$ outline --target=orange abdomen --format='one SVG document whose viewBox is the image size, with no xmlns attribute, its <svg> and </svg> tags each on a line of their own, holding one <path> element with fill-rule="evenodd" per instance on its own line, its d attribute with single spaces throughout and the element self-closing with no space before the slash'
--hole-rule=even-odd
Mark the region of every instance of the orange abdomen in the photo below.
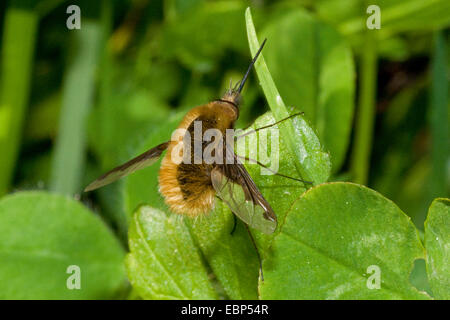
<svg viewBox="0 0 450 320">
<path fill-rule="evenodd" d="M 215 201 L 215 192 L 211 182 L 210 173 L 215 165 L 206 163 L 196 164 L 191 160 L 191 164 L 183 163 L 178 164 L 172 161 L 172 153 L 178 142 L 172 140 L 162 161 L 159 174 L 159 189 L 171 211 L 175 213 L 191 216 L 191 217 L 207 213 L 213 209 Z M 194 151 L 193 142 L 193 125 L 194 121 L 202 121 L 202 132 L 211 128 L 215 128 L 224 132 L 226 128 L 232 127 L 234 120 L 227 108 L 216 102 L 211 103 L 192 109 L 182 120 L 178 128 L 185 129 L 191 133 L 192 142 L 190 150 Z"/>
</svg>

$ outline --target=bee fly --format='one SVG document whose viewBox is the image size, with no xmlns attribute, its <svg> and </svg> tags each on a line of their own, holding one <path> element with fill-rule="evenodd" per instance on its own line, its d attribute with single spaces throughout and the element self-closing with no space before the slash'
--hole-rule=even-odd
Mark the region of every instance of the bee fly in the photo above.
<svg viewBox="0 0 450 320">
<path fill-rule="evenodd" d="M 253 238 L 247 226 L 271 235 L 277 228 L 277 218 L 273 210 L 261 193 L 245 168 L 229 145 L 223 143 L 223 157 L 230 157 L 234 160 L 231 164 L 227 161 L 209 164 L 202 160 L 201 164 L 172 161 L 172 151 L 179 142 L 173 140 L 162 143 L 131 160 L 113 169 L 100 177 L 85 188 L 85 192 L 90 191 L 111 183 L 131 173 L 155 163 L 167 148 L 167 152 L 162 161 L 159 173 L 159 190 L 170 210 L 176 213 L 193 217 L 207 213 L 213 209 L 216 196 L 226 203 L 233 213 L 244 222 L 254 245 L 260 262 L 260 271 L 262 277 L 261 260 Z M 248 76 L 266 41 L 265 39 L 249 66 L 243 78 L 234 88 L 230 88 L 222 98 L 192 109 L 185 115 L 178 127 L 193 135 L 194 131 L 194 122 L 200 122 L 202 133 L 209 129 L 217 129 L 225 136 L 227 129 L 234 129 L 234 125 L 239 116 L 240 95 Z M 294 114 L 282 120 L 254 131 L 267 128 L 299 114 Z M 284 177 L 304 182 L 302 180 L 274 173 Z M 195 141 L 191 140 L 191 146 L 190 150 L 194 150 Z M 194 153 L 190 153 L 190 157 L 194 158 Z M 204 142 L 202 148 L 206 147 Z"/>
</svg>

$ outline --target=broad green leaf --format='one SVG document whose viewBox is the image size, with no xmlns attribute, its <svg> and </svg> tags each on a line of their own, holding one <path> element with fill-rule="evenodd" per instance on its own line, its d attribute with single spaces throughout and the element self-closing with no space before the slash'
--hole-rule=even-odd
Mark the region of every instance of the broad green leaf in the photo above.
<svg viewBox="0 0 450 320">
<path fill-rule="evenodd" d="M 201 250 L 203 255 L 230 299 L 256 299 L 257 280 L 259 267 L 255 250 L 244 226 L 238 220 L 238 227 L 234 233 L 230 235 L 233 225 L 233 218 L 229 209 L 217 199 L 215 210 L 208 215 L 194 220 L 184 219 L 190 228 L 195 243 Z M 248 170 L 263 194 L 272 206 L 278 217 L 279 225 L 283 223 L 285 214 L 293 203 L 306 189 L 303 183 L 272 175 L 263 175 L 260 166 L 246 163 Z M 264 133 L 259 131 L 258 135 L 252 133 L 239 140 L 236 150 L 239 154 L 248 156 L 267 164 L 260 156 L 265 155 L 279 155 L 272 159 L 274 166 L 277 161 L 279 165 L 278 172 L 294 177 L 299 178 L 294 164 L 296 157 L 291 154 L 284 137 L 279 133 L 279 143 L 273 144 L 269 133 L 268 138 L 259 142 L 258 137 Z M 140 205 L 145 204 L 169 212 L 162 197 L 158 191 L 158 184 L 159 162 L 152 166 L 129 176 L 126 181 L 124 193 L 126 201 L 127 213 L 131 212 Z M 177 124 L 167 124 L 166 128 L 150 136 L 141 151 L 165 140 L 163 136 L 170 137 L 170 132 Z M 263 257 L 273 238 L 273 235 L 264 235 L 253 229 L 252 233 L 258 244 L 258 249 Z M 258 119 L 245 133 L 249 132 L 253 129 L 274 123 L 275 119 L 268 113 Z M 241 149 L 243 143 L 248 146 L 258 146 L 259 154 L 255 156 L 249 152 Z M 293 122 L 295 130 L 300 130 L 302 122 L 294 118 Z M 283 201 L 280 201 L 280 193 L 283 193 Z M 176 117 L 173 122 L 179 122 Z M 176 214 L 169 214 L 170 218 Z M 272 129 L 277 130 L 276 126 Z"/>
<path fill-rule="evenodd" d="M 341 33 L 345 35 L 352 44 L 355 53 L 361 54 L 366 46 L 364 45 L 368 23 L 375 15 L 374 11 L 367 13 L 368 5 L 377 5 L 380 9 L 380 29 L 369 30 L 377 40 L 377 51 L 379 56 L 393 60 L 406 60 L 417 55 L 418 48 L 424 55 L 429 53 L 429 31 L 443 29 L 450 25 L 450 2 L 446 0 L 380 0 L 369 2 L 357 0 L 347 0 L 344 6 L 341 0 L 322 0 L 315 3 L 317 15 L 322 19 L 334 25 Z"/>
<path fill-rule="evenodd" d="M 281 133 L 287 138 L 290 151 L 297 156 L 295 163 L 298 173 L 306 180 L 311 181 L 317 184 L 327 181 L 330 173 L 331 165 L 328 153 L 323 151 L 320 142 L 315 133 L 303 118 L 299 117 L 298 119 L 301 123 L 300 130 L 295 130 L 291 121 L 285 121 L 280 124 Z M 262 53 L 255 64 L 256 71 L 266 98 L 276 120 L 278 121 L 290 115 L 280 95 L 270 74 Z M 250 50 L 254 56 L 260 46 L 257 38 L 249 7 L 246 11 L 247 32 L 249 41 Z"/>
<path fill-rule="evenodd" d="M 82 205 L 74 200 L 63 196 L 40 192 L 20 192 L 0 199 L 0 299 L 113 299 L 125 283 L 125 273 L 123 265 L 124 251 L 115 237 L 101 221 Z M 67 285 L 73 272 L 67 273 L 68 267 L 74 265 L 80 268 L 81 289 L 68 289 Z"/>
<path fill-rule="evenodd" d="M 429 282 L 426 269 L 426 263 L 425 259 L 418 259 L 414 261 L 414 266 L 411 272 L 410 277 L 409 279 L 411 284 L 420 291 L 426 292 L 426 293 L 432 297 L 433 295 Z M 423 232 L 421 233 L 419 229 L 419 235 L 422 242 L 423 244 Z"/>
<path fill-rule="evenodd" d="M 243 3 L 238 1 L 218 1 L 214 2 L 208 2 L 201 6 L 197 6 L 192 10 L 185 11 L 167 24 L 163 30 L 159 41 L 161 48 L 161 54 L 167 57 L 176 57 L 184 64 L 190 68 L 201 72 L 210 71 L 217 62 L 217 59 L 224 55 L 224 48 L 231 48 L 245 53 L 245 27 L 242 18 L 245 7 Z"/>
<path fill-rule="evenodd" d="M 217 202 L 217 209 L 206 216 L 190 221 L 188 217 L 184 220 L 190 228 L 195 243 L 200 249 L 225 290 L 226 294 L 233 299 L 255 299 L 257 295 L 258 264 L 256 254 L 245 229 L 243 226 L 238 227 L 234 234 L 230 235 L 233 225 L 233 218 L 230 211 L 221 204 Z M 136 208 L 143 204 L 147 204 L 158 209 L 169 212 L 164 200 L 158 191 L 158 178 L 160 161 L 153 165 L 129 176 L 125 182 L 124 195 L 127 214 L 130 216 Z M 150 136 L 144 146 L 138 153 L 164 141 L 170 140 L 172 132 L 177 126 L 183 114 L 178 114 L 159 130 Z M 167 219 L 181 218 L 173 213 L 167 213 Z M 160 230 L 162 233 L 161 237 L 166 237 L 164 230 Z"/>
<path fill-rule="evenodd" d="M 429 209 L 427 219 L 425 223 L 425 247 L 427 251 L 427 271 L 431 288 L 436 299 L 450 299 L 450 199 L 439 198 L 434 200 Z"/>
<path fill-rule="evenodd" d="M 322 0 L 316 5 L 319 16 L 327 20 L 339 25 L 340 30 L 344 33 L 349 35 L 358 33 L 366 30 L 366 20 L 372 13 L 365 13 L 369 5 L 375 5 L 379 6 L 381 15 L 381 24 L 380 32 L 388 36 L 400 32 L 419 30 L 432 30 L 447 27 L 450 23 L 450 3 L 445 0 L 381 0 L 365 3 L 359 0 L 351 0 L 344 6 L 340 0 Z"/>
<path fill-rule="evenodd" d="M 217 296 L 209 280 L 206 268 L 202 264 L 201 257 L 191 238 L 190 234 L 181 217 L 173 215 L 169 217 L 162 211 L 142 205 L 137 211 L 130 226 L 129 237 L 129 244 L 131 253 L 127 256 L 126 262 L 129 279 L 141 297 L 145 299 L 213 299 Z"/>
<path fill-rule="evenodd" d="M 333 171 L 338 171 L 344 160 L 349 143 L 354 107 L 355 73 L 351 50 L 340 34 L 331 27 L 316 19 L 305 10 L 299 9 L 285 14 L 269 23 L 262 33 L 263 37 L 268 39 L 264 53 L 265 59 L 283 100 L 289 106 L 295 106 L 297 110 L 305 112 L 305 116 L 316 130 L 319 138 L 325 149 L 330 152 Z"/>
<path fill-rule="evenodd" d="M 192 220 L 186 220 L 196 245 L 201 249 L 203 255 L 217 278 L 221 284 L 225 292 L 230 299 L 257 299 L 257 289 L 259 264 L 255 249 L 252 244 L 246 229 L 242 222 L 237 221 L 237 227 L 233 234 L 231 234 L 234 224 L 233 215 L 226 205 L 218 200 L 216 203 L 216 208 L 207 216 Z"/>
<path fill-rule="evenodd" d="M 200 218 L 191 223 L 193 236 L 216 276 L 231 299 L 256 299 L 256 288 L 259 266 L 255 250 L 242 222 L 238 220 L 237 228 L 234 233 L 230 235 L 233 225 L 232 213 L 225 204 L 217 200 L 215 209 L 209 216 Z M 279 172 L 294 177 L 299 177 L 294 165 L 296 158 L 290 152 L 285 138 L 280 134 L 276 135 L 273 141 L 268 129 L 257 133 L 252 133 L 237 140 L 236 153 L 244 157 L 260 161 Z M 284 220 L 285 214 L 296 200 L 306 189 L 304 184 L 280 176 L 276 176 L 256 165 L 242 159 L 254 181 L 266 199 L 271 205 L 278 219 L 279 229 Z M 258 250 L 263 260 L 272 240 L 278 231 L 271 235 L 266 235 L 254 230 L 250 229 L 257 243 Z M 258 118 L 252 126 L 240 134 L 250 133 L 254 129 L 277 122 L 269 112 Z M 297 131 L 301 126 L 301 119 L 293 119 L 294 127 Z M 277 131 L 279 127 L 275 126 L 271 130 Z M 264 134 L 268 134 L 266 138 L 261 138 Z M 283 198 L 280 202 L 280 194 Z M 249 147 L 253 147 L 252 152 Z"/>
<path fill-rule="evenodd" d="M 315 187 L 304 193 L 288 213 L 280 234 L 275 239 L 272 246 L 272 255 L 264 261 L 265 281 L 260 283 L 259 291 L 261 299 L 423 299 L 430 298 L 424 293 L 420 292 L 410 284 L 409 278 L 415 259 L 424 258 L 424 249 L 421 244 L 418 233 L 408 217 L 393 203 L 376 192 L 365 187 L 349 183 L 329 183 Z M 381 286 L 376 290 L 376 280 L 378 274 Z"/>
<path fill-rule="evenodd" d="M 249 134 L 252 130 L 266 126 L 275 123 L 276 121 L 271 112 L 267 112 L 256 120 L 249 129 L 241 133 L 249 135 L 237 140 L 236 153 L 241 156 L 245 156 L 250 159 L 259 161 L 278 173 L 282 174 L 295 178 L 299 178 L 295 165 L 296 156 L 290 152 L 287 140 L 279 130 L 278 125 L 272 127 L 267 129 L 260 130 L 257 134 L 253 133 Z M 266 199 L 272 207 L 278 219 L 278 227 L 273 235 L 266 235 L 259 232 L 253 232 L 258 241 L 258 247 L 264 258 L 266 250 L 270 247 L 271 242 L 280 229 L 284 221 L 286 214 L 294 203 L 306 189 L 308 185 L 301 182 L 276 175 L 257 164 L 245 160 L 241 158 L 251 176 Z M 303 122 L 298 118 L 293 118 L 292 120 L 295 130 L 299 131 Z"/>
</svg>

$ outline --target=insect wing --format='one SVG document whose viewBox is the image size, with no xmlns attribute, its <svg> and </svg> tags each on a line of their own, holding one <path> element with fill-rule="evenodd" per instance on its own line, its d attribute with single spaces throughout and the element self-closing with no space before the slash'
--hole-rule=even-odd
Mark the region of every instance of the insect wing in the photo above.
<svg viewBox="0 0 450 320">
<path fill-rule="evenodd" d="M 228 206 L 234 214 L 251 227 L 267 234 L 272 234 L 275 230 L 277 226 L 277 219 L 272 209 L 255 185 L 245 168 L 240 164 L 235 164 L 222 167 L 217 167 L 211 171 L 211 178 L 212 184 L 217 194 Z M 238 177 L 236 180 L 230 177 Z"/>
<path fill-rule="evenodd" d="M 91 191 L 111 183 L 131 173 L 149 166 L 157 161 L 164 150 L 168 147 L 169 143 L 165 142 L 149 150 L 127 162 L 109 171 L 87 186 L 84 191 Z"/>
</svg>

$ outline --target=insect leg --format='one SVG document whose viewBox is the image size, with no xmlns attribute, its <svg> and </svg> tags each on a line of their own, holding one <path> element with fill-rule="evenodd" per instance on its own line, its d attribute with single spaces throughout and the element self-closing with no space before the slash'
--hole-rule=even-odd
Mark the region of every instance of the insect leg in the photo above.
<svg viewBox="0 0 450 320">
<path fill-rule="evenodd" d="M 230 235 L 233 235 L 236 229 L 237 223 L 237 219 L 235 214 L 231 214 L 233 215 L 233 219 L 234 221 L 232 231 L 231 230 Z"/>
<path fill-rule="evenodd" d="M 269 128 L 278 124 L 284 121 L 294 117 L 297 116 L 304 114 L 304 112 L 300 112 L 291 115 L 276 122 L 272 124 L 261 127 L 253 130 L 241 135 L 236 137 L 236 139 L 239 139 L 248 135 L 256 132 L 260 130 Z M 244 130 L 248 129 L 248 127 L 244 129 Z"/>
<path fill-rule="evenodd" d="M 262 266 L 262 261 L 255 241 L 249 228 L 247 224 L 245 224 L 245 226 L 250 237 L 256 252 L 259 262 L 260 268 L 261 280 L 264 281 L 263 271 Z"/>
<path fill-rule="evenodd" d="M 265 165 L 258 161 L 250 158 L 237 155 L 239 158 L 244 159 L 248 161 L 259 165 L 270 171 L 275 175 L 277 175 L 286 178 L 301 182 L 309 184 L 313 184 L 312 183 L 311 181 L 305 181 L 301 179 L 288 176 L 277 172 L 271 169 Z"/>
</svg>

